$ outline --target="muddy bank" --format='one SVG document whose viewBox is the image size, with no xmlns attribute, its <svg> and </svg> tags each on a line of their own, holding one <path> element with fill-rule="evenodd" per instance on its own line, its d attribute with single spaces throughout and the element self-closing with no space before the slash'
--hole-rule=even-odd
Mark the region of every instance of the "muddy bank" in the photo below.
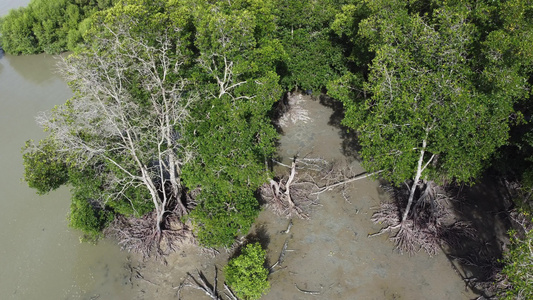
<svg viewBox="0 0 533 300">
<path fill-rule="evenodd" d="M 444 254 L 440 253 L 431 259 L 424 253 L 410 257 L 393 251 L 393 245 L 385 235 L 368 239 L 367 235 L 381 229 L 369 220 L 379 202 L 388 198 L 380 188 L 378 182 L 365 178 L 349 185 L 347 189 L 330 191 L 320 195 L 320 204 L 312 208 L 309 220 L 293 219 L 293 225 L 288 235 L 281 232 L 287 229 L 289 220 L 277 216 L 268 210 L 262 211 L 251 231 L 267 246 L 268 258 L 271 264 L 277 261 L 283 245 L 287 240 L 288 246 L 283 263 L 269 276 L 271 291 L 261 299 L 468 299 L 477 297 L 465 285 Z M 333 110 L 308 96 L 296 95 L 289 100 L 292 107 L 290 114 L 281 119 L 283 135 L 280 141 L 279 159 L 287 164 L 294 155 L 323 158 L 329 161 L 343 160 L 357 171 L 364 171 L 354 158 L 346 157 L 341 131 L 338 127 L 332 126 Z M 213 280 L 214 264 L 221 270 L 230 255 L 224 252 L 214 257 L 191 246 L 168 258 L 167 267 L 158 262 L 148 262 L 138 265 L 142 278 L 133 273 L 132 288 L 138 290 L 138 299 L 150 299 L 157 297 L 168 299 L 176 297 L 177 287 L 186 276 L 186 272 L 203 271 L 209 280 Z M 208 299 L 203 293 L 190 289 L 181 291 L 181 299 Z M 318 293 L 314 295 L 304 294 L 299 289 Z M 277 167 L 279 172 L 289 172 L 282 167 Z"/>
</svg>

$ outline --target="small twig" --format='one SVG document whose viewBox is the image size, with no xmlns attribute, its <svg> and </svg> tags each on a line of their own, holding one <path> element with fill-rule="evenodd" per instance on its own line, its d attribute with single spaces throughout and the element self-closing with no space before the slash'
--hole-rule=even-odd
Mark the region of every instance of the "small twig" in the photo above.
<svg viewBox="0 0 533 300">
<path fill-rule="evenodd" d="M 154 283 L 151 281 L 145 278 L 144 277 L 137 269 L 136 271 L 136 275 L 135 277 L 139 279 L 143 280 L 153 285 L 158 286 L 159 286 L 158 284 Z"/>
</svg>

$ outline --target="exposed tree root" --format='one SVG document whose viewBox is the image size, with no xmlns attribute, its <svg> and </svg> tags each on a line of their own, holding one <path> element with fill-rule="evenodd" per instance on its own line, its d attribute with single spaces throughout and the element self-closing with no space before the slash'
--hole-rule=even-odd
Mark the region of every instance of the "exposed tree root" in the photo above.
<svg viewBox="0 0 533 300">
<path fill-rule="evenodd" d="M 274 213 L 289 218 L 294 216 L 299 218 L 306 219 L 310 216 L 308 210 L 312 205 L 318 204 L 319 197 L 323 193 L 336 188 L 345 188 L 347 184 L 375 175 L 381 172 L 355 174 L 350 168 L 342 167 L 335 163 L 329 164 L 325 160 L 314 158 L 307 158 L 299 159 L 295 157 L 290 166 L 277 162 L 280 165 L 290 168 L 290 173 L 288 177 L 283 177 L 277 180 L 271 179 L 269 183 L 263 185 L 260 189 L 261 196 Z M 348 195 L 343 191 L 343 196 L 345 200 L 349 202 Z M 303 176 L 297 176 L 299 170 L 304 169 Z M 302 181 L 303 177 L 307 181 Z"/>
<path fill-rule="evenodd" d="M 261 196 L 266 200 L 267 204 L 276 214 L 290 218 L 294 216 L 299 218 L 306 219 L 309 217 L 307 213 L 305 213 L 301 207 L 303 205 L 308 205 L 313 202 L 308 196 L 309 196 L 310 187 L 305 187 L 306 183 L 302 183 L 298 184 L 295 182 L 297 173 L 296 168 L 296 158 L 294 158 L 291 167 L 291 171 L 289 176 L 286 180 L 282 179 L 278 181 L 272 180 L 267 184 L 265 184 L 260 188 Z M 294 199 L 298 199 L 298 203 L 295 203 Z"/>
<path fill-rule="evenodd" d="M 180 221 L 177 215 L 170 213 L 164 218 L 164 222 L 159 228 L 153 224 L 157 224 L 155 212 L 151 212 L 140 218 L 131 217 L 117 216 L 104 232 L 106 235 L 117 239 L 120 246 L 129 252 L 133 252 L 140 253 L 145 258 L 153 256 L 157 258 L 162 258 L 166 255 L 177 250 L 182 243 L 194 243 L 195 240 L 191 228 Z"/>
<path fill-rule="evenodd" d="M 443 244 L 451 246 L 460 246 L 461 239 L 465 237 L 472 237 L 475 233 L 468 223 L 463 221 L 455 220 L 447 207 L 442 203 L 448 200 L 448 197 L 443 189 L 434 185 L 431 183 L 427 183 L 422 194 L 414 204 L 409 218 L 401 221 L 403 204 L 407 195 L 391 188 L 391 195 L 395 198 L 396 202 L 392 203 L 382 203 L 371 219 L 375 223 L 380 224 L 385 226 L 377 233 L 368 236 L 374 236 L 389 233 L 390 238 L 395 244 L 397 249 L 403 253 L 413 254 L 423 249 L 430 256 L 436 255 Z"/>
</svg>

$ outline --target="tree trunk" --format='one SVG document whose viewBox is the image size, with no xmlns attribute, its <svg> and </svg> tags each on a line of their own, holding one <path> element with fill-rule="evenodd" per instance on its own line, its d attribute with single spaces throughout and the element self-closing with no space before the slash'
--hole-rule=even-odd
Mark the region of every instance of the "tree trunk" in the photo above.
<svg viewBox="0 0 533 300">
<path fill-rule="evenodd" d="M 187 210 L 184 204 L 181 200 L 181 185 L 179 181 L 180 180 L 179 167 L 178 167 L 173 153 L 169 155 L 169 162 L 170 170 L 169 170 L 172 189 L 172 195 L 175 199 L 176 202 L 178 206 L 179 212 L 180 215 L 184 215 L 187 214 Z"/>
<path fill-rule="evenodd" d="M 156 216 L 156 221 L 155 228 L 157 233 L 160 233 L 164 215 L 165 209 L 164 204 L 161 203 L 156 186 L 155 185 L 150 177 L 149 172 L 147 172 L 145 167 L 141 166 L 142 177 L 145 185 L 148 189 L 150 193 L 154 205 Z"/>
<path fill-rule="evenodd" d="M 417 168 L 413 184 L 412 184 L 408 201 L 407 205 L 403 214 L 401 222 L 402 221 L 403 222 L 408 218 L 410 210 L 411 207 L 414 199 L 415 192 L 423 170 L 422 163 L 423 163 L 425 151 L 427 143 L 426 139 L 424 139 L 422 144 L 422 148 L 420 152 L 420 156 L 418 161 Z"/>
</svg>

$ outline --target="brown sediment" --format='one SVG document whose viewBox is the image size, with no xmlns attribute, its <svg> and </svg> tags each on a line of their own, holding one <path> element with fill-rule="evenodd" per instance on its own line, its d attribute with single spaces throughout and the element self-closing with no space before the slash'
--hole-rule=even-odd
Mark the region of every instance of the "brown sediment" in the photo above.
<svg viewBox="0 0 533 300">
<path fill-rule="evenodd" d="M 286 218 L 277 215 L 267 209 L 262 211 L 251 231 L 265 230 L 260 236 L 262 244 L 267 246 L 268 266 L 278 263 L 269 276 L 271 290 L 262 299 L 462 299 L 475 298 L 475 294 L 465 289 L 465 284 L 450 265 L 446 256 L 438 252 L 433 259 L 423 254 L 410 257 L 396 252 L 393 245 L 386 236 L 367 238 L 367 234 L 379 231 L 380 226 L 373 224 L 370 219 L 375 210 L 371 209 L 390 198 L 380 187 L 379 183 L 368 178 L 364 178 L 335 189 L 321 193 L 318 202 L 305 211 L 310 219 L 293 219 L 289 233 Z M 298 115 L 308 117 L 285 124 L 280 142 L 279 155 L 282 163 L 290 166 L 294 156 L 320 158 L 330 162 L 339 161 L 351 168 L 353 175 L 365 172 L 354 158 L 346 157 L 343 150 L 342 129 L 331 125 L 334 111 L 317 101 L 302 95 L 298 100 L 299 110 Z M 168 257 L 169 266 L 148 262 L 143 277 L 161 285 L 157 287 L 139 281 L 137 288 L 146 292 L 138 295 L 140 300 L 147 295 L 167 299 L 175 296 L 175 289 L 187 276 L 187 272 L 194 272 L 198 269 L 206 274 L 212 274 L 213 264 L 222 269 L 231 254 L 224 251 L 215 256 L 209 255 L 192 246 Z M 200 290 L 181 290 L 181 299 L 201 299 L 206 296 Z M 220 271 L 218 287 L 222 287 L 223 275 Z M 280 166 L 278 171 L 288 173 L 290 169 Z M 282 268 L 279 261 L 283 251 Z"/>
</svg>

